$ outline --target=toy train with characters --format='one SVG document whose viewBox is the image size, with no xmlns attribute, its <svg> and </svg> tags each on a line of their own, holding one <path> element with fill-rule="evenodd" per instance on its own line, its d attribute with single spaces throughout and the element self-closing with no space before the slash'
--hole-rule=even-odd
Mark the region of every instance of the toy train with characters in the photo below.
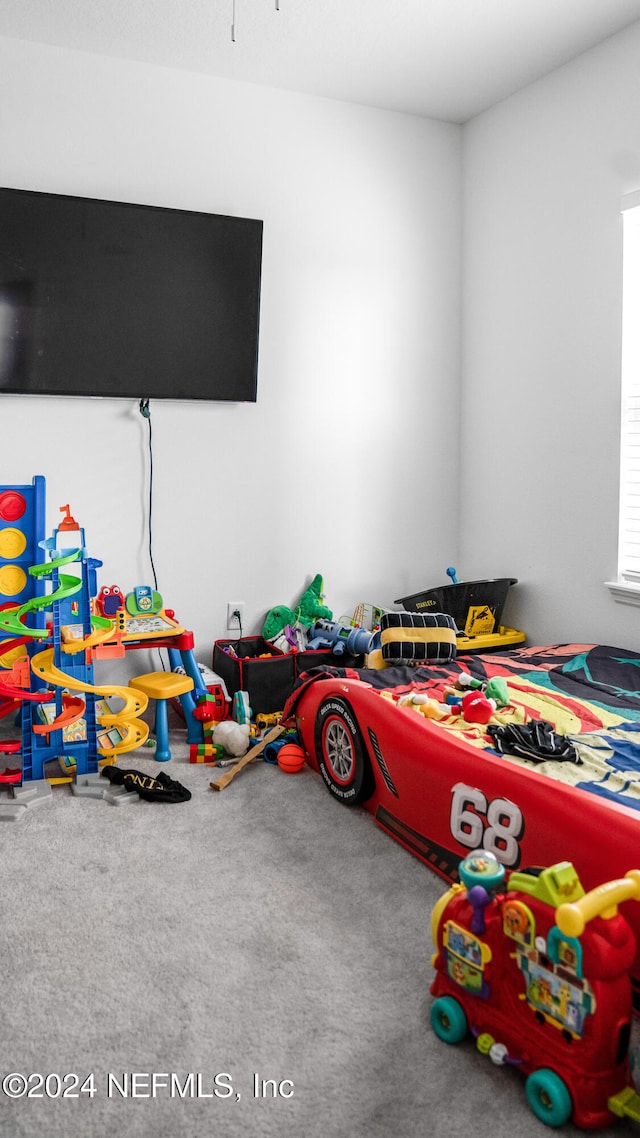
<svg viewBox="0 0 640 1138">
<path fill-rule="evenodd" d="M 640 869 L 585 892 L 571 862 L 508 873 L 491 852 L 479 850 L 471 852 L 459 865 L 459 879 L 435 905 L 430 925 L 434 944 L 431 1023 L 437 1037 L 450 1044 L 459 1043 L 471 1033 L 479 1050 L 497 1064 L 512 1064 L 526 1076 L 525 1090 L 529 1106 L 538 1119 L 554 1128 L 570 1121 L 583 1129 L 597 1129 L 625 1116 L 640 1122 L 640 1100 L 633 1082 L 630 1050 L 632 999 L 629 971 L 636 952 L 635 936 L 618 905 L 640 899 Z"/>
</svg>

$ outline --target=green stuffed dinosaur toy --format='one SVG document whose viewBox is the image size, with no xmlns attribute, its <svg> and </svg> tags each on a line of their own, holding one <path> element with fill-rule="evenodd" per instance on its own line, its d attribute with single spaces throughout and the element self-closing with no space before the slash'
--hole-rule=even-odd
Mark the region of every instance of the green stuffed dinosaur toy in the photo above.
<svg viewBox="0 0 640 1138">
<path fill-rule="evenodd" d="M 262 635 L 265 640 L 271 640 L 280 634 L 287 625 L 294 626 L 299 623 L 307 628 L 312 626 L 318 618 L 333 620 L 333 612 L 322 603 L 323 589 L 323 577 L 318 573 L 302 594 L 294 609 L 281 605 L 275 607 L 269 610 L 266 616 L 262 631 Z"/>
</svg>

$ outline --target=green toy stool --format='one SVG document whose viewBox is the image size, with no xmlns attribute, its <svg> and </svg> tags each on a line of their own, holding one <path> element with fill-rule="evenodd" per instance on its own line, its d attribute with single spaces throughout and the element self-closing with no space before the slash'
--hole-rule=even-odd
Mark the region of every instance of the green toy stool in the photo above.
<svg viewBox="0 0 640 1138">
<path fill-rule="evenodd" d="M 167 701 L 184 694 L 194 688 L 193 680 L 188 676 L 164 671 L 144 674 L 130 679 L 128 686 L 143 693 L 150 699 L 156 700 L 154 732 L 156 739 L 155 759 L 160 762 L 167 762 L 172 758 L 169 745 Z"/>
</svg>

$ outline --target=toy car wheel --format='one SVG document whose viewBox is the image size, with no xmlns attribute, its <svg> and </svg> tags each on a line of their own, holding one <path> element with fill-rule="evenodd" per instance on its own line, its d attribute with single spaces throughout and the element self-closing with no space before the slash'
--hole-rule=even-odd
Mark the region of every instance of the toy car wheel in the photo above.
<svg viewBox="0 0 640 1138">
<path fill-rule="evenodd" d="M 465 1038 L 468 1030 L 466 1015 L 462 1007 L 454 997 L 446 996 L 435 1000 L 431 1007 L 430 1016 L 432 1028 L 439 1039 L 450 1044 L 457 1044 Z"/>
<path fill-rule="evenodd" d="M 553 1071 L 545 1068 L 541 1068 L 533 1072 L 527 1079 L 525 1086 L 528 1102 L 533 1112 L 539 1120 L 549 1126 L 559 1127 L 569 1120 L 572 1112 L 572 1101 L 568 1090 L 562 1079 Z"/>
<path fill-rule="evenodd" d="M 344 700 L 332 697 L 323 702 L 317 712 L 314 736 L 316 755 L 320 772 L 330 793 L 345 804 L 354 805 L 361 803 L 371 796 L 375 785 L 373 773 L 354 715 L 350 707 Z"/>
</svg>

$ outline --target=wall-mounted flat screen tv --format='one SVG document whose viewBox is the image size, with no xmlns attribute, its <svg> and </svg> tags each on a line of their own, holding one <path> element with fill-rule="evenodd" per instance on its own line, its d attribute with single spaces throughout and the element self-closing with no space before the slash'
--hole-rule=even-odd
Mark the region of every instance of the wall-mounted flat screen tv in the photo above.
<svg viewBox="0 0 640 1138">
<path fill-rule="evenodd" d="M 13 189 L 0 189 L 0 393 L 157 399 L 252 402 L 256 400 L 263 222 L 253 219 Z"/>
</svg>

